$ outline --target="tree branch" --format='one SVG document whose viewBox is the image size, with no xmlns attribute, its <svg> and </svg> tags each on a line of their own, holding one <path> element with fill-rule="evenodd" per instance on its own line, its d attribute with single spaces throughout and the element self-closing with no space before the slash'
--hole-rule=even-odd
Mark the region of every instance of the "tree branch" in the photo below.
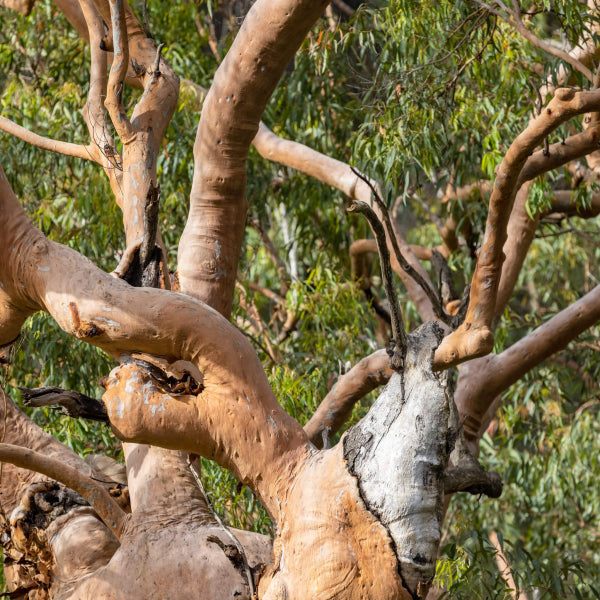
<svg viewBox="0 0 600 600">
<path fill-rule="evenodd" d="M 56 140 L 41 136 L 28 130 L 8 119 L 4 117 L 0 116 L 0 130 L 10 134 L 30 144 L 39 148 L 64 155 L 98 162 L 92 154 L 92 150 L 89 146 Z"/>
<path fill-rule="evenodd" d="M 405 258 L 402 254 L 399 248 L 395 233 L 393 229 L 387 208 L 375 187 L 368 178 L 355 168 L 352 168 L 352 172 L 360 179 L 369 186 L 371 190 L 386 229 L 387 235 L 398 263 L 401 267 L 423 290 L 429 299 L 438 318 L 449 325 L 449 320 L 443 309 L 440 300 L 435 291 L 429 283 Z"/>
<path fill-rule="evenodd" d="M 291 471 L 304 460 L 311 447 L 300 425 L 280 408 L 256 354 L 244 335 L 215 311 L 184 295 L 151 288 L 135 288 L 103 272 L 76 252 L 46 239 L 31 223 L 20 207 L 1 170 L 0 203 L 6 226 L 0 242 L 0 251 L 19 258 L 0 263 L 0 280 L 13 305 L 48 311 L 67 333 L 103 349 L 112 356 L 120 358 L 133 352 L 164 356 L 169 364 L 181 359 L 190 362 L 203 376 L 203 389 L 199 392 L 178 395 L 136 364 L 125 365 L 113 373 L 103 398 L 114 430 L 123 440 L 184 450 L 210 458 L 229 469 L 242 481 L 254 489 L 273 516 L 279 515 L 278 497 L 283 497 L 283 487 Z M 9 341 L 0 337 L 0 344 Z"/>
<path fill-rule="evenodd" d="M 491 196 L 485 234 L 472 282 L 469 306 L 464 323 L 444 340 L 437 350 L 434 365 L 436 369 L 444 369 L 474 357 L 482 356 L 490 352 L 493 346 L 492 320 L 495 314 L 497 292 L 503 258 L 503 248 L 507 235 L 507 224 L 513 205 L 520 173 L 533 149 L 552 131 L 573 116 L 598 109 L 600 105 L 600 91 L 578 92 L 566 87 L 557 90 L 554 98 L 537 118 L 533 119 L 525 130 L 512 143 L 497 171 L 496 179 Z"/>
<path fill-rule="evenodd" d="M 310 440 L 318 447 L 322 447 L 323 443 L 322 433 L 328 430 L 328 437 L 332 437 L 346 422 L 355 404 L 367 394 L 388 381 L 393 371 L 389 365 L 389 360 L 386 350 L 382 349 L 362 359 L 346 373 L 342 375 L 322 401 L 312 417 L 305 426 L 304 429 Z"/>
<path fill-rule="evenodd" d="M 404 323 L 396 292 L 393 285 L 389 251 L 387 247 L 385 232 L 383 226 L 372 209 L 365 203 L 351 199 L 347 205 L 347 211 L 352 212 L 359 212 L 366 217 L 375 235 L 379 252 L 382 276 L 384 287 L 390 308 L 392 335 L 390 342 L 389 352 L 391 368 L 400 372 L 404 367 L 404 358 L 406 351 L 406 335 Z"/>
<path fill-rule="evenodd" d="M 238 262 L 242 244 L 247 210 L 246 187 L 246 161 L 250 145 L 256 133 L 265 106 L 285 68 L 297 50 L 309 29 L 321 14 L 327 4 L 327 0 L 282 0 L 272 1 L 258 0 L 249 11 L 231 48 L 218 69 L 204 103 L 194 148 L 195 165 L 188 220 L 179 245 L 178 270 L 182 292 L 203 300 L 225 315 L 230 315 Z"/>
<path fill-rule="evenodd" d="M 85 476 L 77 470 L 57 460 L 20 446 L 0 443 L 0 461 L 10 463 L 18 467 L 35 471 L 62 483 L 85 498 L 105 524 L 109 527 L 116 537 L 120 540 L 127 520 L 127 515 L 119 506 L 103 486 L 92 479 Z"/>
<path fill-rule="evenodd" d="M 130 143 L 135 135 L 135 130 L 127 115 L 123 103 L 123 88 L 129 65 L 129 45 L 127 27 L 125 19 L 125 9 L 123 0 L 109 0 L 110 5 L 114 55 L 107 86 L 107 93 L 105 104 L 117 133 L 124 144 Z"/>
<path fill-rule="evenodd" d="M 92 141 L 94 145 L 94 156 L 103 167 L 109 179 L 113 193 L 118 205 L 122 207 L 122 160 L 108 126 L 104 101 L 107 95 L 107 54 L 102 48 L 104 33 L 104 24 L 92 0 L 80 0 L 81 11 L 87 25 L 91 56 L 90 83 L 87 100 L 82 112 Z"/>
<path fill-rule="evenodd" d="M 560 351 L 584 331 L 595 324 L 600 318 L 600 286 L 598 286 L 570 306 L 564 309 L 542 325 L 498 355 L 492 355 L 472 361 L 465 365 L 459 379 L 456 392 L 457 404 L 461 415 L 466 416 L 465 430 L 469 443 L 477 439 L 488 410 L 495 398 L 517 381 L 526 373 L 550 356 Z"/>
</svg>

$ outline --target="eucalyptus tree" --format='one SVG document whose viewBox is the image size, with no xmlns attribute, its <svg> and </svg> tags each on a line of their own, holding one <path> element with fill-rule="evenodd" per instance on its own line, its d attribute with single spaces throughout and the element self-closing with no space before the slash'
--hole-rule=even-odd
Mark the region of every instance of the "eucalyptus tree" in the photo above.
<svg viewBox="0 0 600 600">
<path fill-rule="evenodd" d="M 28 144 L 100 166 L 106 183 L 70 172 L 92 202 L 96 226 L 114 227 L 113 201 L 122 211 L 123 248 L 115 231 L 109 248 L 119 253 L 116 267 L 98 246 L 91 251 L 103 269 L 76 250 L 91 245 L 82 233 L 69 240 L 72 223 L 39 205 L 30 207 L 44 231 L 38 229 L 16 199 L 22 177 L 33 188 L 39 175 L 22 173 L 15 153 L 6 157 L 14 172 L 1 173 L 0 339 L 7 359 L 36 312 L 45 311 L 73 342 L 101 349 L 102 400 L 52 386 L 24 390 L 28 406 L 59 405 L 68 415 L 104 421 L 123 443 L 125 470 L 97 454 L 85 460 L 38 427 L 3 391 L 2 480 L 3 542 L 7 582 L 15 597 L 40 598 L 425 598 L 431 589 L 442 533 L 445 497 L 457 492 L 499 496 L 501 479 L 477 463 L 478 444 L 500 405 L 503 392 L 596 323 L 600 314 L 600 288 L 591 288 L 526 334 L 503 320 L 541 220 L 595 217 L 600 208 L 594 189 L 600 98 L 597 77 L 597 7 L 565 2 L 561 11 L 517 4 L 449 3 L 430 11 L 419 3 L 399 2 L 358 10 L 351 4 L 294 0 L 212 3 L 157 10 L 149 21 L 144 3 L 140 20 L 124 0 L 61 0 L 38 10 L 61 11 L 81 38 L 32 52 L 17 24 L 10 42 L 27 60 L 17 75 L 40 94 L 55 84 L 44 72 L 69 49 L 73 65 L 60 82 L 72 105 L 79 102 L 88 137 L 86 145 L 34 133 L 38 111 L 44 120 L 55 110 L 29 110 L 25 127 L 1 116 L 0 129 Z M 298 394 L 292 406 L 286 399 L 301 366 L 326 359 L 327 345 L 319 345 L 320 304 L 332 302 L 331 318 L 352 320 L 361 309 L 357 291 L 365 292 L 380 321 L 369 321 L 367 340 L 378 336 L 385 349 L 357 354 L 310 416 L 315 400 Z M 256 497 L 274 526 L 273 536 L 225 525 L 208 503 L 201 479 L 201 458 L 225 467 Z M 352 225 L 337 242 L 352 259 L 348 282 L 336 280 L 336 291 L 353 297 L 350 311 L 319 285 L 320 255 L 338 254 L 331 215 L 341 212 L 310 179 L 295 179 L 295 170 L 345 195 Z M 408 242 L 406 222 L 421 210 L 439 231 Z M 192 157 L 183 156 L 185 114 L 200 110 Z M 13 78 L 5 77 L 3 110 L 25 101 Z M 386 301 L 379 299 L 369 255 L 378 253 Z M 286 140 L 261 122 L 264 115 L 276 129 L 279 120 L 299 138 Z M 45 191 L 51 196 L 76 197 L 68 182 Z M 320 151 L 307 146 L 303 127 L 319 132 Z M 355 407 L 365 395 L 387 384 L 372 406 Z M 209 84 L 182 78 L 212 66 Z M 175 190 L 179 176 L 187 183 L 187 212 Z M 391 271 L 402 279 L 407 301 L 399 302 Z M 29 13 L 33 3 L 3 1 L 4 6 Z M 499 333 L 513 343 L 492 354 Z M 442 42 L 417 43 L 433 29 Z M 89 46 L 89 71 L 80 57 L 83 43 Z M 570 176 L 552 178 L 546 175 L 562 166 Z M 276 168 L 249 156 L 252 147 Z M 557 31 L 566 36 L 561 46 L 548 38 Z M 498 572 L 511 587 L 508 563 Z M 533 292 L 530 308 L 540 310 L 539 294 Z M 369 237 L 359 215 L 366 217 L 375 237 Z M 7 69 L 19 62 L 7 49 Z M 352 145 L 340 140 L 356 128 Z M 342 339 L 341 324 L 327 335 Z M 150 22 L 166 20 L 164 31 Z M 287 68 L 285 86 L 275 90 Z"/>
</svg>

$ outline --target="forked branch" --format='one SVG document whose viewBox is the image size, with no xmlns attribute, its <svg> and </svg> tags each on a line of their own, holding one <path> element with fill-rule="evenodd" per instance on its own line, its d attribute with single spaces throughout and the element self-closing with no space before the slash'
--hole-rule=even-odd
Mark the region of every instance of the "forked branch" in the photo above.
<svg viewBox="0 0 600 600">
<path fill-rule="evenodd" d="M 398 243 L 390 218 L 387 208 L 378 191 L 369 179 L 357 169 L 352 167 L 352 172 L 360 179 L 368 185 L 378 206 L 382 216 L 384 224 L 396 258 L 401 267 L 421 288 L 425 292 L 431 303 L 437 317 L 445 323 L 449 325 L 450 321 L 441 304 L 440 299 L 434 290 L 424 278 L 406 259 L 402 254 L 399 248 Z"/>
<path fill-rule="evenodd" d="M 512 210 L 521 172 L 531 153 L 558 126 L 577 115 L 596 110 L 600 107 L 600 90 L 578 92 L 569 88 L 560 88 L 547 106 L 512 143 L 497 171 L 490 202 L 483 243 L 479 253 L 476 269 L 472 280 L 470 301 L 465 320 L 459 328 L 444 339 L 435 354 L 434 368 L 438 370 L 450 367 L 466 360 L 487 354 L 493 349 L 492 321 L 495 314 L 498 286 L 504 258 L 503 247 L 507 237 L 507 225 Z"/>
</svg>

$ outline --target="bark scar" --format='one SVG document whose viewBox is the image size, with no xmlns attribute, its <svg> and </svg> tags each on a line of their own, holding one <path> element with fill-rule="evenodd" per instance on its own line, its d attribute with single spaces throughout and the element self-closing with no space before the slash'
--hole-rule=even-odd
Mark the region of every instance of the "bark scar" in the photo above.
<svg viewBox="0 0 600 600">
<path fill-rule="evenodd" d="M 69 302 L 69 308 L 72 316 L 74 329 L 75 329 L 75 335 L 79 338 L 90 338 L 103 334 L 104 330 L 93 322 L 82 321 L 79 314 L 78 308 L 75 302 Z"/>
</svg>

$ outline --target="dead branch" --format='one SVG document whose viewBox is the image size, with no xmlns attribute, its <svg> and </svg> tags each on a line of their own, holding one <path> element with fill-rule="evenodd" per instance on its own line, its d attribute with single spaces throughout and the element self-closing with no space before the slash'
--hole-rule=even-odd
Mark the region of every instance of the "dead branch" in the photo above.
<svg viewBox="0 0 600 600">
<path fill-rule="evenodd" d="M 390 364 L 394 370 L 401 371 L 404 367 L 404 358 L 406 351 L 406 335 L 404 323 L 396 292 L 393 285 L 389 251 L 387 247 L 385 231 L 382 224 L 372 209 L 365 203 L 351 199 L 347 205 L 347 211 L 352 212 L 359 212 L 366 217 L 376 238 L 379 253 L 383 283 L 390 308 L 392 335 L 389 348 Z"/>
<path fill-rule="evenodd" d="M 376 188 L 368 178 L 359 171 L 352 167 L 352 172 L 367 185 L 371 190 L 386 229 L 387 235 L 398 263 L 401 267 L 423 290 L 431 302 L 434 311 L 437 317 L 448 325 L 449 320 L 443 309 L 440 299 L 430 284 L 406 259 L 402 254 L 400 250 L 394 229 L 393 229 L 387 208 Z"/>
<path fill-rule="evenodd" d="M 35 407 L 59 405 L 62 413 L 73 418 L 83 418 L 108 423 L 109 421 L 105 406 L 101 401 L 90 397 L 75 391 L 64 390 L 56 387 L 44 387 L 31 389 L 22 387 L 19 387 L 23 395 L 23 404 L 28 407 Z"/>
<path fill-rule="evenodd" d="M 18 467 L 41 473 L 53 479 L 62 483 L 85 498 L 103 521 L 120 540 L 127 520 L 127 515 L 119 506 L 102 485 L 90 478 L 86 477 L 79 471 L 54 459 L 23 447 L 1 443 L 0 448 L 0 460 L 14 465 Z"/>
</svg>

